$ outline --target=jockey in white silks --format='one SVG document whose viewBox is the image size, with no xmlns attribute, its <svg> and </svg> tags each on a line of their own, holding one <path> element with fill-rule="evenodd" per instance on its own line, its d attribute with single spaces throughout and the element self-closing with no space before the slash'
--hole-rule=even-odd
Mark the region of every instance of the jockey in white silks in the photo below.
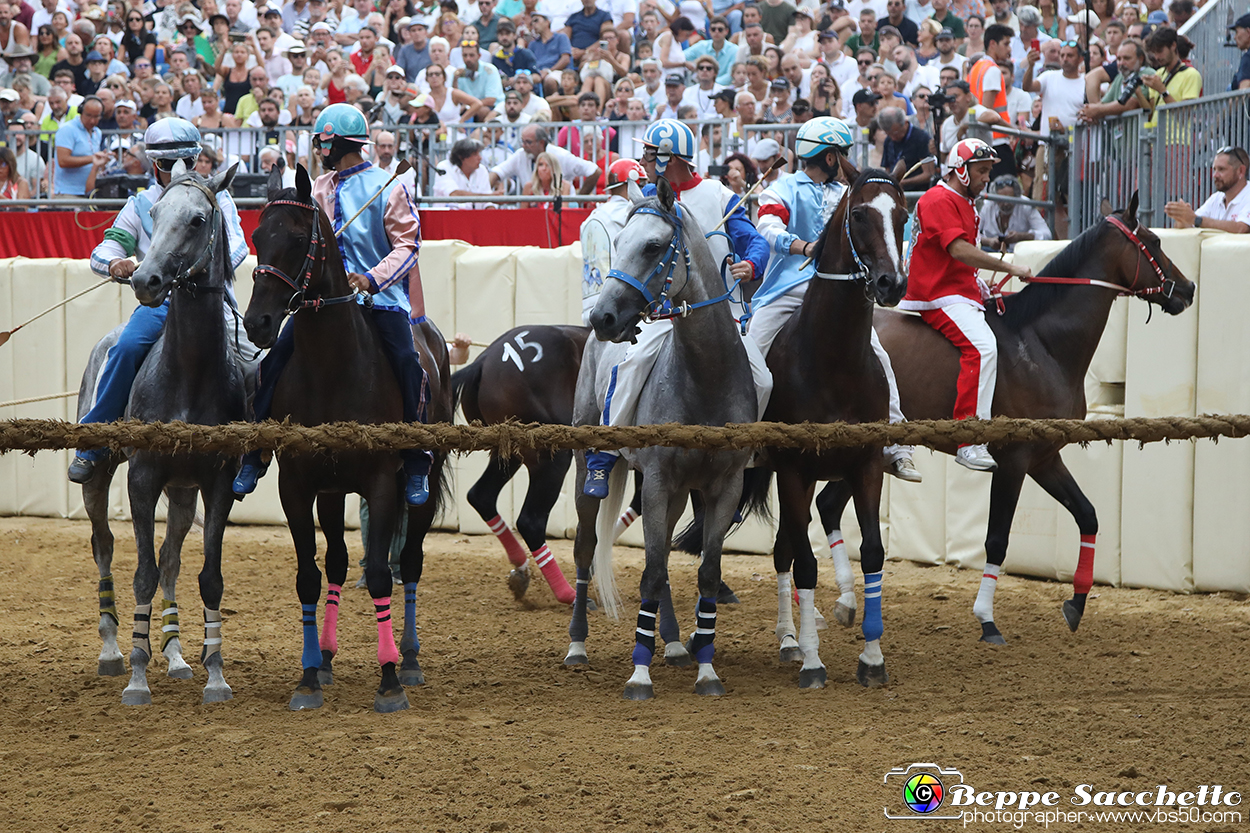
<svg viewBox="0 0 1250 833">
<path fill-rule="evenodd" d="M 853 144 L 854 132 L 843 120 L 831 117 L 819 117 L 806 122 L 797 133 L 796 150 L 804 170 L 778 181 L 763 192 L 759 205 L 759 232 L 768 242 L 772 255 L 762 284 L 752 298 L 753 314 L 750 320 L 749 334 L 763 355 L 767 355 L 777 335 L 800 306 L 816 270 L 816 263 L 809 261 L 817 240 L 848 190 L 846 185 L 835 180 L 840 168 L 839 159 Z M 921 475 L 913 466 L 911 446 L 886 446 L 887 472 L 904 480 L 920 483 Z M 873 329 L 871 343 L 889 382 L 889 422 L 903 421 L 898 390 L 890 359 Z"/>
<path fill-rule="evenodd" d="M 595 208 L 583 223 L 580 232 L 583 262 L 583 310 L 582 315 L 583 325 L 589 326 L 589 319 L 612 263 L 615 241 L 623 229 L 633 204 L 628 195 L 628 187 L 631 182 L 641 187 L 647 180 L 646 170 L 634 159 L 621 158 L 608 167 L 606 191 L 609 199 Z"/>
<path fill-rule="evenodd" d="M 719 181 L 702 179 L 694 169 L 696 142 L 691 129 L 675 119 L 661 119 L 652 124 L 640 140 L 645 149 L 640 161 L 650 177 L 665 176 L 682 208 L 693 216 L 704 233 L 715 262 L 720 264 L 733 253 L 738 260 L 728 267 L 728 281 L 754 281 L 764 274 L 769 258 L 768 245 L 751 222 L 745 210 L 735 210 L 740 203 L 739 197 Z M 607 390 L 601 391 L 602 425 L 622 426 L 633 425 L 640 393 L 673 327 L 671 319 L 642 323 L 635 343 L 629 346 L 622 361 L 613 368 Z M 583 493 L 594 498 L 607 497 L 608 476 L 620 453 L 598 450 L 587 453 L 587 474 Z M 772 378 L 762 354 L 750 338 L 743 338 L 757 393 L 757 417 L 762 416 L 772 390 Z M 712 234 L 729 214 L 721 233 Z M 649 185 L 643 194 L 654 195 L 654 185 Z"/>
</svg>

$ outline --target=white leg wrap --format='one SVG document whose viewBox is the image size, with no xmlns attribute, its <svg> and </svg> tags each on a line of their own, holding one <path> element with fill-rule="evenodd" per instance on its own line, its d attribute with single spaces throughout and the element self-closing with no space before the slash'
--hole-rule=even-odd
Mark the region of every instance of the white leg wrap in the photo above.
<svg viewBox="0 0 1250 833">
<path fill-rule="evenodd" d="M 798 643 L 804 657 L 802 669 L 824 667 L 818 655 L 819 646 L 814 599 L 814 589 L 798 589 L 799 599 L 800 623 Z"/>
<path fill-rule="evenodd" d="M 783 648 L 796 646 L 796 633 L 791 603 L 791 591 L 792 572 L 777 573 L 778 615 L 775 632 Z M 787 636 L 789 641 L 787 645 Z"/>
<path fill-rule="evenodd" d="M 102 642 L 102 648 L 99 658 L 100 662 L 121 660 L 123 657 L 117 642 L 118 625 L 111 615 L 101 614 L 98 629 Z"/>
<path fill-rule="evenodd" d="M 994 618 L 993 611 L 994 599 L 1000 567 L 992 564 L 986 564 L 974 605 L 974 614 L 978 621 L 982 623 L 993 622 Z"/>
<path fill-rule="evenodd" d="M 876 667 L 884 664 L 884 659 L 881 650 L 879 640 L 874 640 L 866 643 L 864 649 L 859 657 L 865 664 Z"/>
<path fill-rule="evenodd" d="M 855 574 L 845 546 L 841 529 L 836 529 L 828 534 L 828 541 L 834 566 L 835 576 L 840 592 L 838 603 L 854 610 L 856 606 L 855 587 Z"/>
</svg>

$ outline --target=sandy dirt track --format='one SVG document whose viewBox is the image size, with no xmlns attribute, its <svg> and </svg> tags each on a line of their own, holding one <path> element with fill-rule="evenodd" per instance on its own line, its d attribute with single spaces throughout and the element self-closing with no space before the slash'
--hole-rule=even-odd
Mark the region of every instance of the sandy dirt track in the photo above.
<svg viewBox="0 0 1250 833">
<path fill-rule="evenodd" d="M 774 583 L 770 558 L 727 555 L 724 572 L 743 604 L 720 609 L 716 663 L 729 695 L 716 701 L 693 695 L 694 669 L 653 668 L 658 698 L 641 704 L 621 700 L 632 644 L 633 614 L 614 624 L 592 613 L 589 672 L 564 669 L 568 615 L 536 576 L 526 602 L 515 603 L 505 588 L 506 560 L 494 538 L 432 535 L 418 601 L 426 686 L 407 690 L 413 708 L 397 715 L 375 715 L 370 708 L 378 677 L 372 613 L 365 590 L 345 590 L 335 682 L 320 712 L 292 714 L 285 708 L 299 673 L 300 628 L 292 552 L 286 528 L 230 527 L 226 535 L 224 656 L 233 702 L 201 707 L 199 537 L 189 537 L 180 586 L 184 655 L 197 671 L 194 682 L 169 680 L 159 656 L 150 669 L 154 706 L 135 709 L 119 705 L 126 678 L 97 678 L 96 580 L 86 523 L 25 518 L 0 518 L 0 721 L 8 741 L 0 752 L 1 830 L 324 831 L 514 831 L 643 830 L 915 831 L 957 829 L 959 823 L 887 821 L 882 805 L 901 805 L 898 788 L 881 784 L 887 770 L 919 760 L 956 768 L 979 790 L 1058 790 L 1089 782 L 1101 790 L 1188 789 L 1211 783 L 1250 793 L 1247 703 L 1250 699 L 1250 607 L 1244 599 L 1096 587 L 1079 634 L 1068 633 L 1058 609 L 1070 587 L 1006 576 L 1000 581 L 996 617 L 1010 644 L 1004 649 L 982 645 L 971 612 L 976 574 L 889 561 L 886 568 L 884 649 L 892 685 L 869 692 L 853 682 L 860 631 L 834 627 L 820 634 L 831 685 L 823 691 L 797 690 L 797 667 L 777 663 Z M 114 571 L 124 632 L 128 634 L 134 554 L 130 525 L 114 523 L 120 553 Z M 684 632 L 693 626 L 694 568 L 677 555 L 672 572 Z M 619 580 L 629 609 L 636 609 L 641 552 L 618 549 Z M 1178 830 L 1176 825 L 1086 822 L 1080 830 Z M 1194 831 L 1250 830 L 1250 796 L 1240 822 L 1179 826 Z M 832 571 L 823 559 L 819 607 L 834 599 Z M 556 540 L 552 550 L 571 575 L 571 543 Z M 1010 823 L 976 824 L 970 829 L 1010 831 Z"/>
</svg>

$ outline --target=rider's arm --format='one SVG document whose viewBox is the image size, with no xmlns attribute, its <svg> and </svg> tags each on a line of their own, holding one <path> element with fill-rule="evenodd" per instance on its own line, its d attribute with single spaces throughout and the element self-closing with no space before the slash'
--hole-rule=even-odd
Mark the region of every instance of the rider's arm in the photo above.
<svg viewBox="0 0 1250 833">
<path fill-rule="evenodd" d="M 416 206 L 406 186 L 397 184 L 388 196 L 384 217 L 384 228 L 393 250 L 376 266 L 366 272 L 366 276 L 381 291 L 409 276 L 409 293 L 421 303 L 412 305 L 411 318 L 418 321 L 425 313 L 420 287 L 419 271 L 415 271 L 420 245 L 420 222 Z"/>
<path fill-rule="evenodd" d="M 90 265 L 93 272 L 103 278 L 117 277 L 110 273 L 110 268 L 115 262 L 138 256 L 137 247 L 142 228 L 140 219 L 132 197 L 118 214 L 112 225 L 105 233 L 102 242 L 95 247 L 90 258 Z"/>
<path fill-rule="evenodd" d="M 960 237 L 951 242 L 947 247 L 948 253 L 958 261 L 974 268 L 999 271 L 1019 277 L 1032 277 L 1032 272 L 1028 267 L 1008 262 L 982 250 Z"/>
<path fill-rule="evenodd" d="M 768 244 L 771 251 L 783 254 L 790 254 L 790 247 L 795 240 L 800 239 L 788 231 L 788 225 L 790 214 L 788 207 L 771 189 L 767 189 L 760 196 L 759 201 L 757 230 Z"/>
<path fill-rule="evenodd" d="M 751 263 L 753 270 L 752 280 L 758 280 L 763 277 L 769 260 L 769 247 L 767 242 L 751 222 L 744 206 L 742 210 L 734 211 L 723 227 L 733 244 L 734 251 L 741 261 Z M 739 203 L 739 198 L 735 194 L 729 201 L 726 207 L 727 212 Z"/>
</svg>

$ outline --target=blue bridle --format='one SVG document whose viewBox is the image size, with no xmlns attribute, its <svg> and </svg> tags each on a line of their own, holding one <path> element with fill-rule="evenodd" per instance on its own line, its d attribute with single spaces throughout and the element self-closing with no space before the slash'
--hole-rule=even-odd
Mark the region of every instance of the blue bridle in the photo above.
<svg viewBox="0 0 1250 833">
<path fill-rule="evenodd" d="M 849 204 L 852 194 L 848 191 L 844 199 L 848 200 L 843 232 L 856 268 L 855 272 L 843 274 L 839 273 L 823 273 L 817 270 L 815 274 L 819 278 L 829 280 L 859 281 L 867 278 L 870 270 L 858 253 L 851 232 L 850 223 L 852 208 Z M 897 192 L 901 193 L 899 186 L 892 180 L 880 177 L 871 177 L 860 183 L 860 188 L 872 183 L 888 185 Z M 891 229 L 886 228 L 884 233 L 889 234 Z"/>
</svg>

